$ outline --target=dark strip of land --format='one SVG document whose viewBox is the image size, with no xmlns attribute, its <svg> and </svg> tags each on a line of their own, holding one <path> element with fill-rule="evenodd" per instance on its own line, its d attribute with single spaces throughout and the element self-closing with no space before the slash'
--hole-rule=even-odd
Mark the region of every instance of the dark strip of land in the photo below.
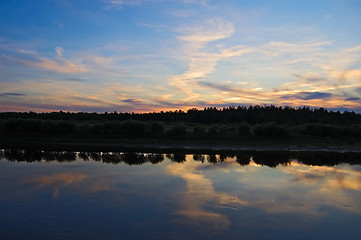
<svg viewBox="0 0 361 240">
<path fill-rule="evenodd" d="M 145 139 L 147 140 L 133 139 L 122 139 L 106 141 L 104 138 L 102 141 L 97 142 L 93 140 L 91 141 L 63 140 L 50 140 L 40 139 L 36 140 L 30 139 L 0 139 L 0 148 L 34 149 L 51 150 L 82 151 L 123 151 L 146 152 L 151 152 L 172 153 L 176 152 L 193 153 L 215 153 L 249 151 L 292 151 L 335 152 L 361 152 L 361 146 L 337 145 L 307 145 L 307 143 L 300 145 L 287 145 L 286 143 L 268 144 L 262 144 L 262 142 L 257 146 L 254 142 L 252 145 L 246 143 L 242 144 L 224 141 L 218 142 L 213 141 L 169 140 Z"/>
</svg>

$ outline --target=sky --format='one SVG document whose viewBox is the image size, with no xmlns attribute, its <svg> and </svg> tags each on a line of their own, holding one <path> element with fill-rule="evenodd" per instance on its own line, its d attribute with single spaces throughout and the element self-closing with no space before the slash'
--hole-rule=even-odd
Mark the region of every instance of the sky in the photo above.
<svg viewBox="0 0 361 240">
<path fill-rule="evenodd" d="M 231 0 L 225 1 L 207 0 L 6 0 L 0 0 L 0 111 L 22 111 L 47 112 L 51 111 L 92 112 L 147 112 L 195 108 L 261 105 L 270 105 L 300 107 L 304 106 L 361 112 L 361 1 L 341 0 Z"/>
</svg>

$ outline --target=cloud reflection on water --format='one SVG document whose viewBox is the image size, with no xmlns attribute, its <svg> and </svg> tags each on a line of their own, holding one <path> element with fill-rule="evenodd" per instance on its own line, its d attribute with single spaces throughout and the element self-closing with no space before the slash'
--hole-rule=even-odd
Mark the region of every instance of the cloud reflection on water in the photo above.
<svg viewBox="0 0 361 240">
<path fill-rule="evenodd" d="M 199 170 L 200 163 L 191 160 L 192 155 L 187 155 L 187 161 L 182 164 L 172 164 L 167 166 L 168 173 L 180 177 L 186 181 L 186 189 L 187 189 L 180 205 L 181 210 L 177 210 L 176 214 L 187 217 L 188 220 L 196 227 L 208 228 L 214 231 L 223 230 L 229 229 L 230 221 L 227 216 L 219 211 L 207 209 L 207 207 L 213 209 L 225 205 L 236 208 L 248 205 L 248 203 L 233 195 L 223 192 L 218 192 L 215 190 L 211 179 L 207 178 L 203 175 L 202 170 Z"/>
<path fill-rule="evenodd" d="M 292 167 L 279 167 L 280 170 L 292 176 L 290 180 L 290 184 L 297 183 L 297 185 L 303 184 L 305 188 L 310 190 L 304 192 L 308 200 L 308 205 L 312 206 L 316 211 L 321 205 L 326 205 L 338 208 L 345 211 L 349 211 L 356 214 L 360 213 L 361 207 L 358 200 L 361 199 L 361 172 L 352 168 L 352 166 L 346 165 L 342 165 L 334 167 L 316 166 L 309 166 L 295 162 L 292 162 Z M 294 192 L 295 196 L 297 197 L 297 192 Z"/>
<path fill-rule="evenodd" d="M 54 191 L 52 196 L 54 200 L 55 199 L 59 196 L 60 189 L 67 186 L 71 185 L 75 185 L 81 182 L 85 179 L 85 175 L 83 174 L 71 173 L 58 173 L 60 174 L 45 175 L 25 180 L 22 182 L 26 184 L 28 183 L 32 184 L 39 188 L 47 186 L 52 186 L 54 187 Z"/>
<path fill-rule="evenodd" d="M 60 196 L 80 197 L 84 199 L 102 198 L 101 205 L 108 205 L 110 209 L 123 208 L 137 209 L 141 208 L 146 211 L 151 206 L 159 205 L 155 211 L 164 211 L 172 217 L 168 221 L 209 234 L 220 233 L 247 224 L 252 225 L 266 217 L 275 226 L 285 216 L 290 216 L 300 222 L 316 221 L 326 219 L 336 210 L 355 216 L 360 215 L 361 209 L 361 173 L 359 165 L 340 164 L 332 166 L 313 166 L 304 164 L 291 157 L 289 162 L 282 158 L 268 156 L 269 167 L 262 166 L 268 162 L 259 154 L 253 160 L 252 153 L 231 158 L 221 155 L 202 155 L 170 154 L 170 155 L 107 153 L 100 154 L 103 163 L 98 158 L 93 158 L 94 153 L 79 153 L 77 158 L 69 162 L 55 154 L 42 154 L 58 160 L 60 162 L 52 162 L 39 159 L 35 162 L 28 163 L 17 155 L 4 152 L 25 164 L 33 164 L 34 168 L 15 174 L 23 180 L 10 186 L 15 189 L 19 184 L 25 189 L 29 189 L 26 194 L 33 195 L 51 190 L 53 200 L 60 200 Z M 154 156 L 159 160 L 157 165 L 152 165 Z M 3 172 L 1 178 L 5 182 L 8 175 Z M 129 160 L 132 156 L 137 158 L 135 162 Z M 261 214 L 262 219 L 258 219 L 256 214 Z M 70 155 L 63 152 L 61 156 Z M 279 159 L 273 165 L 274 159 Z M 289 225 L 292 223 L 288 222 L 283 224 Z"/>
<path fill-rule="evenodd" d="M 191 220 L 192 224 L 200 225 L 211 224 L 213 229 L 224 230 L 230 226 L 232 220 L 217 208 L 223 205 L 229 206 L 240 214 L 245 207 L 259 209 L 269 214 L 294 214 L 309 217 L 325 217 L 328 213 L 323 210 L 324 205 L 355 214 L 360 214 L 361 184 L 361 172 L 354 169 L 349 165 L 340 165 L 332 167 L 320 166 L 310 166 L 293 161 L 285 165 L 278 165 L 276 169 L 266 168 L 252 161 L 245 168 L 240 168 L 235 158 L 227 158 L 225 163 L 215 164 L 203 164 L 192 161 L 188 154 L 186 163 L 169 165 L 167 169 L 169 174 L 178 176 L 186 181 L 186 191 L 181 206 L 181 210 L 177 210 L 177 214 L 184 216 Z M 232 185 L 231 192 L 224 182 L 219 182 L 219 178 Z M 213 171 L 217 169 L 216 175 L 211 175 L 209 171 Z M 221 191 L 222 187 L 226 187 L 229 191 Z"/>
</svg>

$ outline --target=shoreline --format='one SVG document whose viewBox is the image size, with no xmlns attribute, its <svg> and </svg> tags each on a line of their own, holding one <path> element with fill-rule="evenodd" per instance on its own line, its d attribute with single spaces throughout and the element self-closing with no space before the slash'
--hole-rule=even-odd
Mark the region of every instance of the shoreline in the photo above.
<svg viewBox="0 0 361 240">
<path fill-rule="evenodd" d="M 18 149 L 29 149 L 69 151 L 121 151 L 148 152 L 154 152 L 171 153 L 175 152 L 192 153 L 206 153 L 210 152 L 214 153 L 231 152 L 254 151 L 261 151 L 265 152 L 270 151 L 275 151 L 326 152 L 352 152 L 361 153 L 361 146 L 321 146 L 307 145 L 301 146 L 276 144 L 278 145 L 246 144 L 231 144 L 208 142 L 196 143 L 188 141 L 170 141 L 150 142 L 151 140 L 141 142 L 137 141 L 132 141 L 124 142 L 125 139 L 119 142 L 111 141 L 106 142 L 102 141 L 95 142 L 83 141 L 76 141 L 54 140 L 49 141 L 35 140 L 27 140 L 23 139 L 19 140 L 8 140 L 0 139 L 0 148 L 7 149 L 15 148 Z"/>
</svg>

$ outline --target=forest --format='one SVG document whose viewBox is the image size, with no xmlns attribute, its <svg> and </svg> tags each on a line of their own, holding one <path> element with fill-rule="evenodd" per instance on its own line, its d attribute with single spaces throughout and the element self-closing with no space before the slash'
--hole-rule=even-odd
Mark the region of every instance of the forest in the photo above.
<svg viewBox="0 0 361 240">
<path fill-rule="evenodd" d="M 342 113 L 339 111 L 330 111 L 324 108 L 318 108 L 314 109 L 307 107 L 297 108 L 277 106 L 260 106 L 259 105 L 246 107 L 242 106 L 234 107 L 227 107 L 220 109 L 213 107 L 208 107 L 201 110 L 194 108 L 184 111 L 180 110 L 172 111 L 165 111 L 146 113 L 117 113 L 116 111 L 109 113 L 65 112 L 61 111 L 57 112 L 44 113 L 26 112 L 0 112 L 0 119 L 30 119 L 53 120 L 95 121 L 106 121 L 119 120 L 117 121 L 132 120 L 145 121 L 176 122 L 206 124 L 233 123 L 245 122 L 249 124 L 257 124 L 269 122 L 274 122 L 283 125 L 294 125 L 308 123 L 317 123 L 341 125 L 361 124 L 361 114 L 353 112 L 346 111 Z"/>
<path fill-rule="evenodd" d="M 324 108 L 312 109 L 308 107 L 297 108 L 270 106 L 253 106 L 245 107 L 239 106 L 219 109 L 211 107 L 200 110 L 194 108 L 187 111 L 178 110 L 147 113 L 119 113 L 115 111 L 111 113 L 62 112 L 64 111 L 46 113 L 24 112 L 0 112 L 0 129 L 2 133 L 2 139 L 12 137 L 63 137 L 84 139 L 91 138 L 127 138 L 190 139 L 226 139 L 230 140 L 245 139 L 278 139 L 319 137 L 318 141 L 325 138 L 339 141 L 345 138 L 348 145 L 360 145 L 361 133 L 361 114 L 350 112 L 330 111 Z"/>
</svg>

